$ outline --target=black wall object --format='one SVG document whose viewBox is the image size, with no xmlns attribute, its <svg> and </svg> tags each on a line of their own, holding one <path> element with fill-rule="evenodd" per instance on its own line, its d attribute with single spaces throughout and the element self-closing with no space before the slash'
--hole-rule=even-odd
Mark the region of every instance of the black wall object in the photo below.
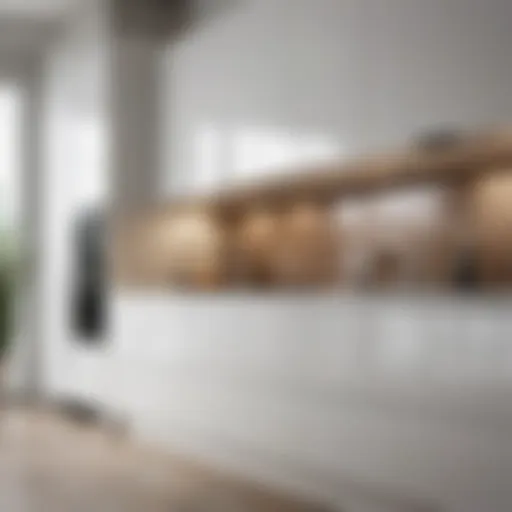
<svg viewBox="0 0 512 512">
<path fill-rule="evenodd" d="M 456 288 L 462 291 L 470 291 L 477 290 L 480 284 L 478 272 L 478 268 L 475 249 L 470 246 L 466 247 L 461 247 L 458 254 L 458 257 L 455 264 L 453 280 Z"/>
<path fill-rule="evenodd" d="M 100 344 L 104 338 L 106 322 L 106 281 L 105 220 L 101 212 L 93 211 L 82 216 L 77 223 L 75 248 L 76 274 L 73 296 L 73 320 L 74 328 L 80 340 L 88 344 Z"/>
</svg>

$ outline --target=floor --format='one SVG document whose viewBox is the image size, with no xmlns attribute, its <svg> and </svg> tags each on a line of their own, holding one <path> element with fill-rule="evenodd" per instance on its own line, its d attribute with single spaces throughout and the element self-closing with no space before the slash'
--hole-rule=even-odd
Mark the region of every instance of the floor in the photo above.
<svg viewBox="0 0 512 512">
<path fill-rule="evenodd" d="M 0 511 L 19 512 L 131 512 L 315 512 L 319 509 L 234 481 L 147 447 L 137 445 L 128 439 L 117 437 L 102 429 L 77 425 L 49 413 L 9 410 L 0 414 Z"/>
</svg>

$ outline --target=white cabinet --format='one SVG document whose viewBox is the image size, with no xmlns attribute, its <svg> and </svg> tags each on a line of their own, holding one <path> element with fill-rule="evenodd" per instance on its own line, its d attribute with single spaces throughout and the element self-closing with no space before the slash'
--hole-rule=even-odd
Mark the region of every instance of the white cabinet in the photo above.
<svg viewBox="0 0 512 512">
<path fill-rule="evenodd" d="M 125 412 L 137 434 L 229 471 L 335 505 L 348 512 L 426 511 L 459 512 L 478 502 L 481 510 L 512 510 L 512 449 L 508 440 L 512 421 L 512 396 L 511 301 L 447 297 L 322 296 L 172 295 L 114 296 L 112 341 L 95 371 L 90 362 L 80 368 L 102 378 L 103 390 L 95 383 L 94 390 L 103 401 Z"/>
</svg>

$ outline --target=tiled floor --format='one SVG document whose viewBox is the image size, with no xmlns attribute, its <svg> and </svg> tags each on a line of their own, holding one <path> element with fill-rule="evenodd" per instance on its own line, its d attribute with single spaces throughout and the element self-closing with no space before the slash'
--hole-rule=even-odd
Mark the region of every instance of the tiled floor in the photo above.
<svg viewBox="0 0 512 512">
<path fill-rule="evenodd" d="M 196 512 L 309 512 L 315 509 L 222 478 L 192 465 L 122 439 L 116 439 L 101 430 L 80 427 L 47 414 L 23 411 L 8 411 L 0 416 L 0 511 L 14 512 Z"/>
</svg>

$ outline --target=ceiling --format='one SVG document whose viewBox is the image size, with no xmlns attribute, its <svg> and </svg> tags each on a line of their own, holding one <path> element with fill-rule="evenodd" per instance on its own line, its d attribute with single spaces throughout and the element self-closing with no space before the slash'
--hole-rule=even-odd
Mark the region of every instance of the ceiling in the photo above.
<svg viewBox="0 0 512 512">
<path fill-rule="evenodd" d="M 77 0 L 0 0 L 0 17 L 21 17 L 35 19 L 45 19 L 59 17 Z"/>
<path fill-rule="evenodd" d="M 67 13 L 79 2 L 88 0 L 0 0 L 0 56 L 15 56 L 40 49 L 56 32 L 56 28 L 65 20 Z"/>
</svg>

